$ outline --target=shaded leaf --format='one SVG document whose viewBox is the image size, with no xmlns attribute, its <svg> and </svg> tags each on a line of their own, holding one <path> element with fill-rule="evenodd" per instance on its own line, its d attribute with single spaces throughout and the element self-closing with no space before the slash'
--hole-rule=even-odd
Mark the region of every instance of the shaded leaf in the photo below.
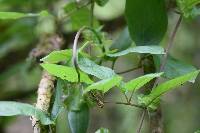
<svg viewBox="0 0 200 133">
<path fill-rule="evenodd" d="M 123 90 L 126 91 L 135 91 L 137 90 L 146 84 L 153 79 L 157 77 L 159 77 L 164 73 L 155 73 L 153 74 L 148 74 L 132 80 L 124 84 Z"/>
<path fill-rule="evenodd" d="M 100 79 L 106 79 L 111 77 L 115 75 L 114 71 L 112 69 L 102 66 L 98 65 L 94 62 L 89 59 L 84 57 L 80 57 L 78 63 L 80 69 L 84 72 L 91 75 L 95 76 Z"/>
<path fill-rule="evenodd" d="M 131 38 L 129 34 L 128 28 L 126 27 L 119 36 L 114 42 L 111 46 L 110 49 L 113 50 L 117 49 L 118 52 L 126 49 L 131 46 L 132 42 Z"/>
<path fill-rule="evenodd" d="M 105 93 L 109 90 L 115 86 L 119 85 L 120 81 L 121 83 L 122 77 L 118 76 L 113 76 L 113 77 L 99 81 L 99 82 L 94 83 L 86 88 L 84 91 L 84 93 L 88 92 L 92 90 L 99 90 L 103 92 L 104 93 Z"/>
<path fill-rule="evenodd" d="M 78 75 L 75 69 L 76 68 L 59 65 L 53 64 L 41 64 L 41 65 L 45 70 L 51 74 L 64 80 L 67 80 L 71 82 L 78 82 Z M 82 72 L 80 72 L 80 81 L 83 82 L 88 83 L 86 84 L 91 84 L 93 81 L 87 76 L 89 75 L 87 75 Z"/>
<path fill-rule="evenodd" d="M 135 46 L 137 47 L 132 47 L 127 49 L 123 51 L 112 54 L 108 54 L 107 56 L 113 57 L 117 57 L 125 55 L 131 53 L 142 53 L 157 54 L 165 54 L 164 49 L 162 47 L 158 46 Z"/>
<path fill-rule="evenodd" d="M 164 0 L 126 0 L 126 5 L 125 14 L 129 30 L 131 36 L 133 40 L 134 42 L 135 40 L 136 45 L 158 45 L 163 38 L 166 32 L 168 23 L 166 9 Z"/>
<path fill-rule="evenodd" d="M 196 70 L 197 70 L 194 66 L 187 64 L 178 60 L 173 58 L 174 57 L 169 56 L 167 59 L 167 62 L 165 66 L 164 71 L 163 77 L 170 79 L 172 79 L 179 76 L 192 72 Z M 157 55 L 155 55 L 153 56 L 157 71 L 160 69 L 161 56 Z M 190 81 L 193 82 L 195 81 Z"/>
<path fill-rule="evenodd" d="M 72 50 L 71 49 L 67 49 L 67 50 L 54 51 L 52 52 L 48 55 L 41 59 L 41 61 L 48 63 L 58 63 L 58 62 L 70 60 L 72 56 Z"/>
<path fill-rule="evenodd" d="M 198 70 L 199 71 L 195 71 L 184 75 L 173 79 L 163 83 L 159 85 L 153 89 L 152 90 L 150 94 L 146 96 L 142 99 L 143 103 L 146 105 L 150 104 L 150 103 L 158 98 L 165 93 L 171 90 L 180 86 L 186 82 L 192 80 L 196 79 L 196 78 L 198 75 L 200 71 Z"/>
<path fill-rule="evenodd" d="M 18 115 L 33 116 L 39 120 L 40 120 L 42 124 L 46 125 L 53 124 L 53 123 L 46 113 L 38 109 L 33 106 L 28 104 L 15 102 L 5 101 L 1 101 L 0 104 L 0 116 L 14 116 Z"/>
<path fill-rule="evenodd" d="M 106 3 L 110 0 L 95 0 L 95 1 L 99 6 L 103 6 L 107 4 Z"/>
<path fill-rule="evenodd" d="M 53 105 L 53 107 L 51 113 L 51 118 L 55 121 L 61 111 L 63 107 L 62 96 L 62 90 L 64 86 L 64 84 L 62 80 L 60 79 L 58 79 L 57 82 L 55 94 L 55 99 Z"/>
</svg>

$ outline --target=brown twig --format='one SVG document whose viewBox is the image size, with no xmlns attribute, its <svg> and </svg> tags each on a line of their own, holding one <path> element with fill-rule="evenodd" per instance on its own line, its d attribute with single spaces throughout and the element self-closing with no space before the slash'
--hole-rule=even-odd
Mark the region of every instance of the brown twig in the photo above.
<svg viewBox="0 0 200 133">
<path fill-rule="evenodd" d="M 178 20 L 171 35 L 166 49 L 165 50 L 166 54 L 164 55 L 162 63 L 160 67 L 160 70 L 158 71 L 162 72 L 165 68 L 166 62 L 167 64 L 167 59 L 169 55 L 169 52 L 171 48 L 173 45 L 174 40 L 177 32 L 182 20 L 182 15 L 180 15 Z M 158 77 L 155 82 L 153 88 L 156 87 L 160 79 L 159 77 Z"/>
<path fill-rule="evenodd" d="M 142 113 L 142 114 L 139 126 L 137 130 L 137 133 L 140 133 L 144 122 L 145 117 L 147 110 L 145 108 L 143 112 Z"/>
<path fill-rule="evenodd" d="M 136 107 L 142 109 L 146 109 L 144 107 L 136 104 L 123 102 L 114 102 L 104 101 L 104 103 L 112 104 L 125 105 Z"/>
<path fill-rule="evenodd" d="M 127 73 L 133 71 L 134 71 L 141 68 L 141 66 L 137 66 L 139 67 L 129 69 L 121 72 L 117 72 L 117 74 L 122 74 Z"/>
</svg>

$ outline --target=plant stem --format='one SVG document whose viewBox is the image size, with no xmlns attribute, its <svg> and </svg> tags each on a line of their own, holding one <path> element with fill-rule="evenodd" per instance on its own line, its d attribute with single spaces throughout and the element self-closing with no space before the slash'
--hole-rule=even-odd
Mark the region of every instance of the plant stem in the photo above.
<svg viewBox="0 0 200 133">
<path fill-rule="evenodd" d="M 141 68 L 141 66 L 137 66 L 139 67 L 129 69 L 121 72 L 117 72 L 117 74 L 122 74 L 129 73 L 130 72 Z"/>
<path fill-rule="evenodd" d="M 142 109 L 146 109 L 144 107 L 136 104 L 123 102 L 112 102 L 104 101 L 104 103 L 112 104 L 125 105 L 136 107 Z"/>
<path fill-rule="evenodd" d="M 142 114 L 139 126 L 137 130 L 137 133 L 140 133 L 144 122 L 145 117 L 147 110 L 145 108 L 143 112 L 142 113 Z"/>
<path fill-rule="evenodd" d="M 162 63 L 160 67 L 160 71 L 159 69 L 160 72 L 164 71 L 166 63 L 167 63 L 167 59 L 169 55 L 169 52 L 171 48 L 173 45 L 174 40 L 177 32 L 182 20 L 182 15 L 180 15 L 178 20 L 170 37 L 169 42 L 166 49 L 165 50 L 166 54 L 164 55 Z M 156 85 L 157 86 L 158 83 L 160 78 L 157 78 L 156 80 L 153 89 Z"/>
</svg>

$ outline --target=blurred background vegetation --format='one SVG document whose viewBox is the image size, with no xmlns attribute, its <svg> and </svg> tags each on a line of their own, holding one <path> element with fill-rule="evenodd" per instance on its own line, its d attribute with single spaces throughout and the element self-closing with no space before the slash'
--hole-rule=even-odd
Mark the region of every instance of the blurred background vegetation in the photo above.
<svg viewBox="0 0 200 133">
<path fill-rule="evenodd" d="M 14 101 L 20 101 L 28 103 L 32 103 L 36 102 L 36 97 L 37 89 L 41 76 L 41 72 L 42 70 L 38 63 L 34 62 L 31 56 L 32 52 L 42 40 L 42 38 L 54 33 L 56 29 L 54 25 L 58 25 L 59 34 L 63 36 L 65 42 L 62 48 L 63 49 L 70 47 L 73 40 L 73 38 L 78 27 L 71 26 L 69 21 L 62 21 L 62 23 L 57 23 L 54 17 L 41 18 L 25 18 L 17 20 L 0 20 L 0 100 L 5 101 L 11 100 Z M 188 84 L 177 90 L 164 96 L 162 100 L 162 104 L 164 119 L 164 128 L 166 133 L 192 133 L 200 128 L 200 87 L 200 77 L 198 77 L 197 81 L 194 85 Z M 103 127 L 108 128 L 113 133 L 133 133 L 138 125 L 139 116 L 140 110 L 122 105 L 106 105 L 103 109 L 97 108 L 93 108 L 92 110 L 89 133 L 94 133 L 98 128 Z M 184 60 L 184 62 L 192 64 L 196 67 L 200 69 L 200 18 L 197 17 L 196 19 L 188 21 L 189 20 L 184 20 L 179 30 L 173 47 L 171 53 L 176 59 Z M 126 25 L 123 13 L 124 12 L 125 0 L 110 0 L 108 4 L 104 7 L 99 7 L 95 4 L 94 15 L 100 22 L 104 26 L 103 30 L 108 32 L 108 36 L 111 40 L 115 40 Z M 62 7 L 70 0 L 62 0 L 58 1 L 52 0 L 0 0 L 0 11 L 9 11 L 29 13 L 37 13 L 43 10 L 48 10 L 51 14 L 55 14 L 57 16 L 62 15 Z M 31 122 L 28 117 L 18 117 L 14 118 L 0 117 L 0 133 L 31 133 L 32 131 Z M 132 54 L 123 57 L 118 60 L 114 71 L 120 71 L 130 69 L 137 65 L 137 55 Z M 69 131 L 66 119 L 66 111 L 63 111 L 58 120 L 57 125 L 57 133 L 68 133 Z M 110 93 L 105 98 L 110 100 L 114 99 L 119 101 L 124 99 L 117 90 Z M 172 12 L 169 12 L 169 34 L 178 16 Z M 139 76 L 143 71 L 138 70 L 124 75 L 128 81 L 128 79 Z M 163 45 L 165 45 L 168 39 L 168 33 L 163 41 Z M 149 124 L 147 116 L 145 124 Z M 110 65 L 110 62 L 105 62 L 105 65 Z"/>
</svg>

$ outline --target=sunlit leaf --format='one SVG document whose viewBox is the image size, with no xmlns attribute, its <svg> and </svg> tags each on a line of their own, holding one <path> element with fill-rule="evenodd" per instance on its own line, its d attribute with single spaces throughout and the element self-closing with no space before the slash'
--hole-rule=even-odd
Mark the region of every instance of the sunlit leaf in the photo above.
<svg viewBox="0 0 200 133">
<path fill-rule="evenodd" d="M 52 52 L 48 55 L 41 59 L 41 61 L 48 63 L 58 63 L 58 62 L 70 60 L 72 56 L 72 50 L 71 49 L 67 49 L 67 50 L 54 51 Z"/>
<path fill-rule="evenodd" d="M 99 81 L 99 82 L 94 83 L 86 88 L 84 91 L 84 93 L 88 92 L 92 90 L 99 90 L 103 92 L 104 93 L 106 92 L 115 86 L 117 86 L 120 82 L 122 79 L 122 77 L 118 76 L 113 76 L 113 77 Z"/>
<path fill-rule="evenodd" d="M 153 89 L 152 89 L 151 93 L 143 98 L 142 100 L 145 105 L 149 105 L 150 103 L 158 98 L 165 93 L 180 86 L 186 82 L 192 80 L 196 79 L 196 78 L 200 71 L 198 70 L 199 71 L 195 71 L 184 75 L 173 79 L 163 83 L 159 85 Z"/>
<path fill-rule="evenodd" d="M 53 123 L 50 118 L 49 118 L 47 114 L 31 105 L 23 103 L 13 102 L 5 101 L 1 101 L 0 104 L 0 116 L 14 116 L 18 115 L 33 116 L 39 120 L 40 120 L 42 124 L 46 125 L 53 124 Z"/>
<path fill-rule="evenodd" d="M 155 73 L 153 74 L 148 74 L 132 80 L 124 84 L 123 90 L 126 91 L 135 91 L 137 90 L 146 84 L 153 79 L 157 77 L 159 77 L 164 73 Z"/>
<path fill-rule="evenodd" d="M 165 54 L 164 49 L 162 47 L 158 46 L 135 46 L 137 47 L 132 47 L 127 49 L 123 51 L 112 54 L 108 54 L 107 56 L 113 57 L 117 57 L 125 55 L 131 53 L 142 53 L 157 54 Z"/>
<path fill-rule="evenodd" d="M 75 69 L 76 68 L 59 65 L 53 64 L 41 64 L 42 67 L 51 74 L 64 80 L 67 80 L 71 82 L 78 82 L 78 75 Z M 80 81 L 83 82 L 88 83 L 86 84 L 91 84 L 93 81 L 87 76 L 89 75 L 87 75 L 82 72 L 80 72 Z"/>
<path fill-rule="evenodd" d="M 105 128 L 101 128 L 94 133 L 110 133 L 108 129 Z"/>
<path fill-rule="evenodd" d="M 180 10 L 183 14 L 185 18 L 192 18 L 197 16 L 200 15 L 200 10 L 197 6 L 198 3 L 199 5 L 200 1 L 200 0 L 176 0 L 177 2 L 177 4 Z"/>
</svg>

